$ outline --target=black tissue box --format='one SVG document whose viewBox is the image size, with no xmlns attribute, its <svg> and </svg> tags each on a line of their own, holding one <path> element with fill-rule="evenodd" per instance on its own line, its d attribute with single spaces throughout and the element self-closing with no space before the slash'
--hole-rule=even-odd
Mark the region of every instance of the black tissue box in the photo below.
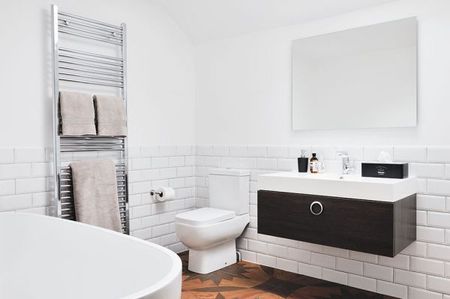
<svg viewBox="0 0 450 299">
<path fill-rule="evenodd" d="M 408 163 L 381 163 L 373 162 L 375 163 L 362 162 L 362 177 L 389 178 L 395 178 L 400 179 L 408 177 Z"/>
</svg>

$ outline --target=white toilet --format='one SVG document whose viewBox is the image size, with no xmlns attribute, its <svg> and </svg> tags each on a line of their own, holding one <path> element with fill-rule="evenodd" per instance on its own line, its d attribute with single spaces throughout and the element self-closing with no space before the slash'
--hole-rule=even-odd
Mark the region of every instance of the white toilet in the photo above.
<svg viewBox="0 0 450 299">
<path fill-rule="evenodd" d="M 246 226 L 249 222 L 249 179 L 250 175 L 248 171 L 229 169 L 212 169 L 209 175 L 209 207 L 197 209 L 176 215 L 176 232 L 178 237 L 189 249 L 189 256 L 188 269 L 194 272 L 204 274 L 209 273 L 232 264 L 236 263 L 236 238 L 240 236 Z"/>
</svg>

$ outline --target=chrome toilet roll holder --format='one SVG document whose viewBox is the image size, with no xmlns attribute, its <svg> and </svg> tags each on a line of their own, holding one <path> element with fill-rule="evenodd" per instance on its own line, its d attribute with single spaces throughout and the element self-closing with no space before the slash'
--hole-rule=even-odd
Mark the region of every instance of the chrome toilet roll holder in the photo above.
<svg viewBox="0 0 450 299">
<path fill-rule="evenodd" d="M 158 196 L 161 198 L 164 196 L 164 192 L 163 191 L 159 192 L 153 189 L 150 191 L 150 195 L 153 197 Z"/>
</svg>

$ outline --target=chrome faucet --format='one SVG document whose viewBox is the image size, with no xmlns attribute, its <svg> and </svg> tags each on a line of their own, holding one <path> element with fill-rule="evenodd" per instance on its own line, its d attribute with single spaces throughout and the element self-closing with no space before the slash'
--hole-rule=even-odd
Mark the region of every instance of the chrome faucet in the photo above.
<svg viewBox="0 0 450 299">
<path fill-rule="evenodd" d="M 340 170 L 341 168 L 341 174 L 343 175 L 347 175 L 351 173 L 353 169 L 351 166 L 350 158 L 347 152 L 343 151 L 342 152 L 338 152 L 337 154 L 340 159 L 341 165 Z"/>
</svg>

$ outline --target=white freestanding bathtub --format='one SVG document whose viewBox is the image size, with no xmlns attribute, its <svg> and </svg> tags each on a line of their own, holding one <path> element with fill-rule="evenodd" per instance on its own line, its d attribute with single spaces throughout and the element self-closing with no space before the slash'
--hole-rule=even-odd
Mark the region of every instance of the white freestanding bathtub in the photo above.
<svg viewBox="0 0 450 299">
<path fill-rule="evenodd" d="M 178 299 L 181 295 L 181 262 L 178 256 L 166 248 L 128 236 L 92 226 L 52 217 L 18 213 L 0 213 L 0 298 L 17 299 L 72 299 L 154 298 L 163 299 Z"/>
</svg>

